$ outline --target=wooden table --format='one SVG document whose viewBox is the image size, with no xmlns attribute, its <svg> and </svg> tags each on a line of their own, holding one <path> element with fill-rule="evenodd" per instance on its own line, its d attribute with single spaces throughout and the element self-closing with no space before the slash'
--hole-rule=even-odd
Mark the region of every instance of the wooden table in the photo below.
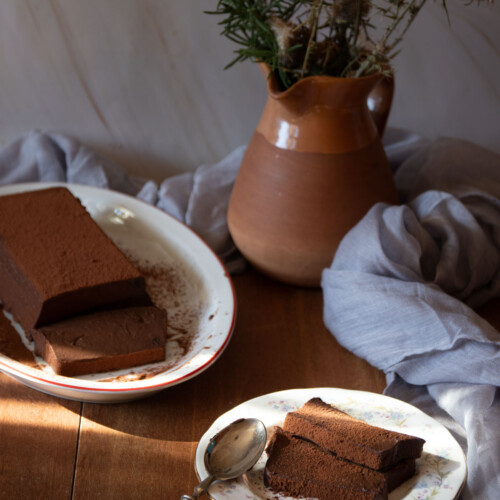
<svg viewBox="0 0 500 500">
<path fill-rule="evenodd" d="M 233 278 L 238 299 L 238 316 L 234 334 L 226 350 L 215 364 L 193 379 L 163 391 L 147 399 L 123 404 L 92 404 L 69 401 L 39 393 L 0 373 L 0 499 L 45 499 L 49 500 L 68 499 L 155 499 L 178 500 L 183 493 L 191 493 L 198 480 L 193 467 L 197 442 L 216 418 L 235 406 L 251 398 L 278 390 L 325 386 L 381 392 L 386 384 L 383 374 L 341 347 L 324 326 L 322 318 L 322 292 L 318 289 L 304 289 L 278 284 L 251 270 Z"/>
</svg>

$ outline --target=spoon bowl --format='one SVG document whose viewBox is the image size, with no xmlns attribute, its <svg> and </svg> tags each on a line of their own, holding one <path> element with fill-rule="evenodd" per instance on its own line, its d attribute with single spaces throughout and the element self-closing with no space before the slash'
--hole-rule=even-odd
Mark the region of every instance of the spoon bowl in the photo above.
<svg viewBox="0 0 500 500">
<path fill-rule="evenodd" d="M 205 466 L 209 475 L 195 488 L 192 496 L 183 495 L 180 500 L 192 500 L 197 498 L 206 491 L 210 484 L 215 480 L 229 480 L 240 476 L 252 468 L 262 454 L 266 445 L 267 435 L 265 426 L 260 420 L 251 418 L 237 420 L 218 432 L 210 441 L 205 452 L 204 459 Z"/>
</svg>

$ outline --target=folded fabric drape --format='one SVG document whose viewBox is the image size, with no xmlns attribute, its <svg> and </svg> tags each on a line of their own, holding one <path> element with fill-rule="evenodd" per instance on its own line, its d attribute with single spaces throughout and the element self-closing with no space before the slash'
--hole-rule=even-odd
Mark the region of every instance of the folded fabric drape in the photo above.
<svg viewBox="0 0 500 500">
<path fill-rule="evenodd" d="M 395 175 L 396 183 L 405 202 L 398 207 L 376 204 L 357 226 L 343 239 L 330 268 L 323 272 L 324 323 L 342 345 L 386 373 L 388 382 L 385 393 L 423 407 L 432 416 L 445 419 L 467 448 L 469 479 L 462 498 L 496 499 L 500 490 L 500 368 L 500 333 L 472 310 L 500 294 L 500 157 L 464 141 L 443 139 L 421 149 L 402 164 Z M 452 425 L 451 418 L 460 426 Z"/>
</svg>

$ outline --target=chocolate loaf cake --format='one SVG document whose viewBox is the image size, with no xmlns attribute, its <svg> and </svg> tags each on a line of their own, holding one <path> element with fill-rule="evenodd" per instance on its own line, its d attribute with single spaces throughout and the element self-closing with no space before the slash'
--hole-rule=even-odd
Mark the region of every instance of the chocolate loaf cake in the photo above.
<svg viewBox="0 0 500 500">
<path fill-rule="evenodd" d="M 36 354 L 42 356 L 57 374 L 69 376 L 110 371 L 164 360 L 166 355 L 167 314 L 164 310 L 154 307 L 134 307 L 116 310 L 98 312 L 68 319 L 32 331 Z"/>
<path fill-rule="evenodd" d="M 417 458 L 421 455 L 424 443 L 423 439 L 384 429 L 370 425 L 343 412 L 317 398 L 313 398 L 298 410 L 287 414 L 284 422 L 283 429 L 292 434 L 307 439 L 328 450 L 339 457 L 376 470 L 387 469 L 404 460 Z"/>
<path fill-rule="evenodd" d="M 390 488 L 394 488 L 412 476 L 414 472 L 414 460 L 407 461 L 384 473 L 377 471 L 343 460 L 339 459 L 332 454 L 314 444 L 278 429 L 272 438 L 266 451 L 270 455 L 266 465 L 264 479 L 265 485 L 274 491 L 295 497 L 311 497 L 323 500 L 359 500 L 363 499 L 378 500 L 386 499 Z"/>
<path fill-rule="evenodd" d="M 0 300 L 4 306 L 27 331 L 85 312 L 105 307 L 110 308 L 129 306 L 151 305 L 145 286 L 145 279 L 93 220 L 79 201 L 66 188 L 52 188 L 0 197 Z"/>
<path fill-rule="evenodd" d="M 358 500 L 362 499 L 381 500 L 387 498 L 387 488 L 384 480 L 379 473 L 371 471 L 365 476 L 363 467 L 339 460 L 331 454 L 309 442 L 298 438 L 278 429 L 272 438 L 266 451 L 269 457 L 267 461 L 264 473 L 264 484 L 273 490 L 287 496 L 296 497 L 317 498 L 321 500 Z"/>
<path fill-rule="evenodd" d="M 391 468 L 387 470 L 383 471 L 379 471 L 384 475 L 387 483 L 387 488 L 389 493 L 396 488 L 409 479 L 415 475 L 416 469 L 416 459 L 407 459 L 403 460 Z"/>
</svg>

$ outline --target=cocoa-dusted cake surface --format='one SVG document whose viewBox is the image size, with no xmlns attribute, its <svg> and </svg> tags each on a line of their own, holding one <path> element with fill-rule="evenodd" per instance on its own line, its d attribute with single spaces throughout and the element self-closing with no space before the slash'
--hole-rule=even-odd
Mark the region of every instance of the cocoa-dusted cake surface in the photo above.
<svg viewBox="0 0 500 500">
<path fill-rule="evenodd" d="M 265 484 L 274 491 L 293 497 L 310 497 L 322 500 L 382 500 L 387 498 L 387 486 L 385 477 L 382 473 L 339 459 L 330 453 L 315 445 L 278 429 L 272 438 L 267 450 L 269 456 L 265 469 Z"/>
<path fill-rule="evenodd" d="M 370 425 L 343 412 L 332 406 L 325 403 L 319 398 L 313 398 L 298 410 L 287 414 L 283 427 L 284 430 L 307 439 L 330 451 L 339 457 L 377 470 L 386 469 L 405 459 L 414 459 L 420 457 L 425 440 L 420 438 L 384 429 Z"/>
<path fill-rule="evenodd" d="M 36 353 L 45 359 L 57 374 L 69 376 L 117 370 L 164 360 L 166 355 L 167 325 L 167 314 L 164 310 L 152 306 L 148 307 L 132 307 L 123 309 L 97 312 L 68 319 L 32 331 Z"/>
<path fill-rule="evenodd" d="M 93 220 L 80 202 L 65 188 L 52 188 L 9 195 L 0 197 L 0 299 L 5 307 L 26 330 L 45 325 L 89 310 L 134 305 L 152 305 L 145 288 L 145 280 L 140 273 Z"/>
</svg>

